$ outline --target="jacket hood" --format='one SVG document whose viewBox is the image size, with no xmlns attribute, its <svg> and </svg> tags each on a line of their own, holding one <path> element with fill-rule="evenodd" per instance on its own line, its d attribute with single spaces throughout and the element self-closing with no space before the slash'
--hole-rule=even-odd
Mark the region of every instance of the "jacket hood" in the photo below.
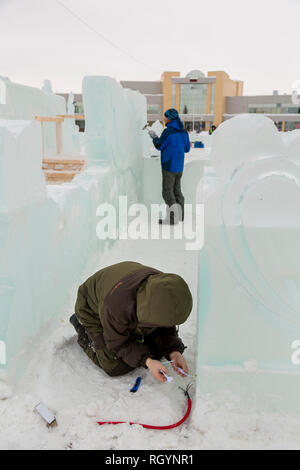
<svg viewBox="0 0 300 470">
<path fill-rule="evenodd" d="M 182 121 L 178 118 L 179 119 L 175 119 L 170 122 L 167 123 L 166 126 L 169 127 L 173 128 L 179 131 L 182 131 L 184 128 Z"/>
<path fill-rule="evenodd" d="M 193 304 L 192 296 L 188 286 L 183 278 L 175 274 L 162 273 L 149 276 L 147 280 L 139 287 L 137 294 L 137 316 L 140 326 L 153 326 L 168 327 L 183 324 L 187 319 L 191 312 Z"/>
</svg>

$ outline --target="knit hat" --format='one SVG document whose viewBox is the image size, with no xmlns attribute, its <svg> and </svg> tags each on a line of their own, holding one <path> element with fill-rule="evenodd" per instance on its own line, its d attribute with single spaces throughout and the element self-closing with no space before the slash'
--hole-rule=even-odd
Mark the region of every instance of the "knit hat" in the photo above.
<svg viewBox="0 0 300 470">
<path fill-rule="evenodd" d="M 167 117 L 170 121 L 175 120 L 179 118 L 179 115 L 177 110 L 173 108 L 169 109 L 165 112 L 165 117 Z"/>
</svg>

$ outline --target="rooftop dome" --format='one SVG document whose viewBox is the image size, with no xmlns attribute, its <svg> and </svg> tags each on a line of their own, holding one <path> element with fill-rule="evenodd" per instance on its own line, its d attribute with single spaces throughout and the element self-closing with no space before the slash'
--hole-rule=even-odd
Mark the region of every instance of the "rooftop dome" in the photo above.
<svg viewBox="0 0 300 470">
<path fill-rule="evenodd" d="M 199 70 L 193 70 L 189 72 L 186 76 L 186 78 L 193 78 L 197 79 L 200 78 L 204 78 L 205 76 L 205 74 Z"/>
</svg>

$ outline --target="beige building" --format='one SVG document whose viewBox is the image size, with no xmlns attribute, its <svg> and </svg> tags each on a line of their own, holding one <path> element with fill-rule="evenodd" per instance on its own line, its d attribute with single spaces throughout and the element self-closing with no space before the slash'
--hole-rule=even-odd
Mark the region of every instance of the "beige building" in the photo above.
<svg viewBox="0 0 300 470">
<path fill-rule="evenodd" d="M 188 130 L 198 130 L 209 129 L 213 124 L 218 125 L 223 121 L 223 116 L 226 111 L 226 97 L 241 96 L 243 92 L 243 82 L 232 80 L 226 72 L 222 71 L 214 71 L 208 72 L 207 76 L 199 70 L 193 70 L 186 75 L 186 77 L 181 77 L 179 71 L 169 71 L 163 72 L 160 81 L 150 82 L 136 82 L 122 81 L 121 83 L 124 87 L 138 90 L 146 96 L 148 107 L 148 122 L 151 123 L 158 119 L 162 121 L 164 112 L 170 108 L 176 108 L 179 112 L 181 118 Z"/>
<path fill-rule="evenodd" d="M 300 127 L 300 105 L 293 104 L 292 95 L 280 95 L 276 91 L 272 95 L 256 96 L 243 96 L 243 82 L 231 79 L 225 71 L 209 71 L 206 75 L 198 70 L 193 70 L 182 78 L 179 71 L 166 71 L 162 73 L 160 81 L 121 81 L 121 86 L 141 92 L 147 98 L 147 119 L 150 124 L 157 120 L 163 121 L 164 112 L 170 108 L 176 108 L 187 130 L 208 130 L 213 124 L 217 126 L 224 121 L 238 114 L 245 113 L 261 113 L 272 119 L 280 130 L 292 130 Z M 82 99 L 81 95 L 75 95 L 76 112 L 83 113 Z M 78 122 L 79 127 L 84 130 L 84 122 Z"/>
</svg>

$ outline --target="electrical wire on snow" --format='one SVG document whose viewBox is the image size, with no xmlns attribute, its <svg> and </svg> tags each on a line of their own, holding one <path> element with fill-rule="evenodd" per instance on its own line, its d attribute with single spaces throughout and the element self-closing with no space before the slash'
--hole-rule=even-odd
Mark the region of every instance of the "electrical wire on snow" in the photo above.
<svg viewBox="0 0 300 470">
<path fill-rule="evenodd" d="M 173 429 L 180 426 L 181 425 L 186 421 L 190 414 L 191 410 L 192 402 L 189 393 L 190 388 L 194 384 L 190 383 L 186 388 L 186 389 L 179 387 L 184 393 L 184 394 L 187 398 L 187 402 L 188 404 L 186 412 L 182 419 L 175 423 L 171 425 L 163 426 L 157 426 L 144 424 L 135 422 L 115 421 L 101 421 L 97 422 L 98 425 L 111 424 L 115 425 L 118 424 L 141 425 L 143 428 L 155 430 L 166 430 Z"/>
<path fill-rule="evenodd" d="M 151 66 L 145 63 L 139 59 L 135 57 L 130 53 L 120 47 L 88 23 L 72 10 L 68 7 L 60 0 L 54 0 L 71 15 L 84 25 L 91 31 L 95 33 L 96 35 L 123 54 L 127 56 L 132 60 L 139 64 L 152 70 L 153 71 L 157 72 L 158 70 Z"/>
</svg>

